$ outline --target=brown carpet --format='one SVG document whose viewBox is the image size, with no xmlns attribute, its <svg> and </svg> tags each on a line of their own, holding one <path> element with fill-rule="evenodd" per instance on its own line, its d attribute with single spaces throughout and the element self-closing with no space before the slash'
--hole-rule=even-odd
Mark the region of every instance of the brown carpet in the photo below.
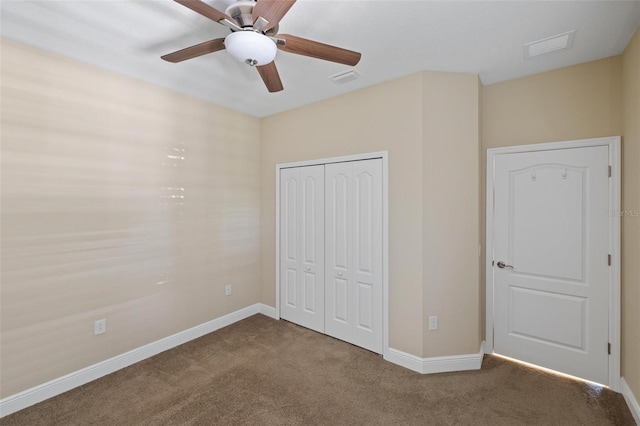
<svg viewBox="0 0 640 426">
<path fill-rule="evenodd" d="M 620 394 L 542 372 L 491 356 L 485 356 L 481 371 L 421 375 L 385 361 L 378 355 L 284 321 L 276 321 L 261 315 L 257 315 L 4 418 L 0 422 L 4 425 L 331 425 L 634 425 L 633 418 Z"/>
</svg>

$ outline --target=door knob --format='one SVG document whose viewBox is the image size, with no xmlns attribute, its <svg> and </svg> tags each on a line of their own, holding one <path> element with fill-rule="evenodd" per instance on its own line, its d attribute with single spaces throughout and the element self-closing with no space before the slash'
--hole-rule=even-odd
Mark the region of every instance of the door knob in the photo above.
<svg viewBox="0 0 640 426">
<path fill-rule="evenodd" d="M 340 276 L 342 276 L 342 272 L 338 272 L 337 275 L 338 276 L 342 277 Z"/>
<path fill-rule="evenodd" d="M 310 267 L 308 266 L 306 267 L 305 268 L 306 271 L 310 271 Z"/>
<path fill-rule="evenodd" d="M 502 261 L 498 261 L 497 264 L 498 267 L 502 269 L 505 268 L 512 268 L 513 270 L 513 266 L 511 265 L 507 265 Z"/>
</svg>

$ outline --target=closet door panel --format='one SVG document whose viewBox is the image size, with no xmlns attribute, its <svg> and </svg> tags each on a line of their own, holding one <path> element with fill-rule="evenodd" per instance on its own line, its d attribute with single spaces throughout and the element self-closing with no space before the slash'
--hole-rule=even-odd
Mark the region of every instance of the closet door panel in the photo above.
<svg viewBox="0 0 640 426">
<path fill-rule="evenodd" d="M 359 161 L 353 163 L 354 208 L 352 232 L 353 231 L 353 254 L 354 263 L 353 267 L 354 307 L 354 339 L 359 346 L 378 352 L 382 352 L 382 162 L 378 159 Z"/>
<path fill-rule="evenodd" d="M 331 284 L 326 287 L 326 304 L 325 329 L 327 334 L 376 352 L 382 353 L 382 161 L 379 159 L 330 164 L 325 166 L 326 274 L 327 279 Z"/>
<path fill-rule="evenodd" d="M 325 319 L 325 332 L 329 335 L 353 343 L 352 334 L 353 313 L 352 306 L 353 293 L 351 272 L 352 254 L 351 250 L 353 234 L 351 229 L 353 204 L 352 163 L 335 163 L 325 165 L 325 272 L 328 284 L 325 289 L 326 314 Z"/>
<path fill-rule="evenodd" d="M 280 281 L 280 313 L 282 318 L 320 332 L 324 332 L 324 177 L 324 165 L 282 169 L 280 177 L 280 233 L 281 250 Z"/>
</svg>

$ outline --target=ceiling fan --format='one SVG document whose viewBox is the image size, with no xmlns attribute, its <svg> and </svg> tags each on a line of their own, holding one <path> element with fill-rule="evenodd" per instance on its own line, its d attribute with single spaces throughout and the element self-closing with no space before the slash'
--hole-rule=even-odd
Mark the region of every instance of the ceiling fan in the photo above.
<svg viewBox="0 0 640 426">
<path fill-rule="evenodd" d="M 161 56 L 164 60 L 175 63 L 225 49 L 232 57 L 251 66 L 255 66 L 269 92 L 277 92 L 284 89 L 274 61 L 278 49 L 287 52 L 353 66 L 357 64 L 361 57 L 360 53 L 287 34 L 278 34 L 278 23 L 297 0 L 240 0 L 231 4 L 224 13 L 199 0 L 173 0 L 204 16 L 229 28 L 232 32 L 224 38 L 219 38 L 205 42 Z"/>
</svg>

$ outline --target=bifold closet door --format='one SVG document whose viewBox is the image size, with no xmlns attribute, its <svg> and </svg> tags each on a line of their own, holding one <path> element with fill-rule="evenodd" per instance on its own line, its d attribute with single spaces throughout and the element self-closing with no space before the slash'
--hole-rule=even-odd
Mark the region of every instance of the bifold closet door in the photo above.
<svg viewBox="0 0 640 426">
<path fill-rule="evenodd" d="M 325 333 L 332 336 L 381 354 L 383 347 L 382 323 L 382 159 L 367 160 L 329 164 L 325 166 Z"/>
<path fill-rule="evenodd" d="M 284 169 L 280 171 L 280 314 L 282 318 L 324 334 L 325 327 L 324 290 L 324 165 Z"/>
</svg>

